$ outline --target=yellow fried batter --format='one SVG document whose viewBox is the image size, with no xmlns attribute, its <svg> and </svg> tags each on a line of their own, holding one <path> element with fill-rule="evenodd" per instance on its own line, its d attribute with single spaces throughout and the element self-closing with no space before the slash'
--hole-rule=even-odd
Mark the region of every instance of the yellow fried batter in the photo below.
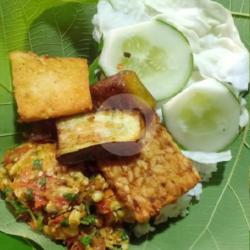
<svg viewBox="0 0 250 250">
<path fill-rule="evenodd" d="M 15 96 L 21 121 L 28 122 L 76 114 L 86 111 L 89 111 L 92 107 L 92 103 L 89 89 L 87 61 L 85 59 L 75 58 L 51 58 L 47 56 L 42 56 L 40 57 L 32 53 L 17 52 L 13 52 L 10 56 L 12 64 L 13 81 Z"/>
</svg>

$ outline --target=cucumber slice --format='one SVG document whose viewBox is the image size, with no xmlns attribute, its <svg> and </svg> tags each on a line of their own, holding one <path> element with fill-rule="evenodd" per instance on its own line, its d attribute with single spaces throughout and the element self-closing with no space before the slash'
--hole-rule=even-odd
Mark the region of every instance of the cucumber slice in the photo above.
<svg viewBox="0 0 250 250">
<path fill-rule="evenodd" d="M 239 132 L 239 126 L 241 107 L 237 97 L 224 85 L 212 79 L 208 79 L 192 85 L 174 97 L 172 99 L 162 106 L 164 120 L 168 129 L 176 141 L 185 148 L 189 150 L 211 152 L 220 151 L 230 144 L 235 138 Z"/>
<path fill-rule="evenodd" d="M 193 56 L 188 42 L 182 33 L 181 33 L 173 27 L 159 20 L 154 19 L 150 21 L 135 25 L 112 30 L 104 37 L 104 44 L 100 58 L 99 63 L 107 76 L 113 75 L 122 70 L 130 70 L 135 71 L 142 81 L 145 86 L 157 101 L 165 99 L 177 93 L 185 86 L 191 75 L 193 68 Z"/>
</svg>

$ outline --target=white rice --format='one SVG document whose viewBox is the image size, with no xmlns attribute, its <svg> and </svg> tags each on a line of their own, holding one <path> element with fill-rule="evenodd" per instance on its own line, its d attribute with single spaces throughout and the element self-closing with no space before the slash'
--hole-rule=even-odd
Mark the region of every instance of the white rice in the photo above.
<svg viewBox="0 0 250 250">
<path fill-rule="evenodd" d="M 208 164 L 204 164 L 196 162 L 194 164 L 200 175 L 202 182 L 209 182 L 209 181 L 211 178 L 213 173 L 217 171 L 217 165 L 216 163 Z"/>
</svg>

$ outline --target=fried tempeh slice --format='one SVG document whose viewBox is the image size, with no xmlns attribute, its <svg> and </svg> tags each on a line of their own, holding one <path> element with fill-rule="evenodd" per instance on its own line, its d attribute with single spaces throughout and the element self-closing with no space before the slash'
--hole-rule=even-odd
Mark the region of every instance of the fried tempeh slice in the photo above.
<svg viewBox="0 0 250 250">
<path fill-rule="evenodd" d="M 186 158 L 182 154 L 164 127 L 160 123 L 156 114 L 146 132 L 141 153 L 139 157 L 128 160 L 113 160 L 99 161 L 98 164 L 102 172 L 109 183 L 115 190 L 119 198 L 131 212 L 133 218 L 137 221 L 141 223 L 147 222 L 150 218 L 157 215 L 162 207 L 166 205 L 174 202 L 181 196 L 197 184 L 200 179 L 198 172 L 192 166 L 191 162 Z"/>
<path fill-rule="evenodd" d="M 58 150 L 57 155 L 60 161 L 64 163 L 71 164 L 77 163 L 90 158 L 103 158 L 103 156 L 114 155 L 124 156 L 138 154 L 140 151 L 140 140 L 144 134 L 144 122 L 141 115 L 138 111 L 101 110 L 95 113 L 91 113 L 62 119 L 56 122 L 58 134 Z"/>
<path fill-rule="evenodd" d="M 38 56 L 34 53 L 16 52 L 12 52 L 10 55 L 12 65 L 13 81 L 15 96 L 21 122 L 28 122 L 60 117 L 82 113 L 92 110 L 92 102 L 89 89 L 88 70 L 87 60 L 79 58 L 65 58 L 42 56 Z"/>
</svg>

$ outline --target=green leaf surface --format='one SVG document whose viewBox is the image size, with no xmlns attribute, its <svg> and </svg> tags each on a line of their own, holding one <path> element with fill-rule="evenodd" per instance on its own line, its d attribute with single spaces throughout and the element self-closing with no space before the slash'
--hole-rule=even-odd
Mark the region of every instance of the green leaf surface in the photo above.
<svg viewBox="0 0 250 250">
<path fill-rule="evenodd" d="M 30 227 L 24 223 L 18 223 L 18 226 L 15 219 L 13 216 L 6 207 L 5 201 L 1 200 L 0 201 L 0 219 L 1 217 L 0 227 L 1 231 L 8 234 L 12 234 L 14 235 L 21 236 L 26 239 L 31 239 L 44 249 L 59 250 L 65 249 L 63 246 L 59 245 L 48 239 L 43 235 L 32 231 Z"/>
<path fill-rule="evenodd" d="M 97 47 L 93 40 L 91 34 L 92 30 L 91 19 L 96 10 L 95 1 L 87 0 L 78 1 L 48 0 L 39 1 L 35 0 L 0 0 L 0 157 L 6 149 L 20 142 L 20 134 L 21 128 L 16 121 L 17 117 L 12 93 L 11 80 L 11 74 L 8 53 L 14 50 L 31 50 L 39 54 L 47 54 L 57 56 L 74 56 L 87 57 L 90 63 L 96 56 Z M 169 225 L 160 225 L 156 232 L 131 245 L 131 250 L 214 250 L 249 250 L 250 213 L 249 192 L 248 187 L 249 183 L 250 149 L 246 146 L 250 144 L 250 132 L 248 126 L 232 146 L 233 160 L 224 166 L 219 166 L 219 171 L 214 175 L 212 180 L 204 189 L 200 202 L 191 207 L 189 215 L 183 219 L 175 220 Z M 0 200 L 0 231 L 31 239 L 47 250 L 64 249 L 43 236 L 32 231 L 29 227 L 22 223 L 17 223 L 6 207 L 4 202 Z M 243 41 L 248 49 L 250 49 L 250 0 L 217 0 L 231 10 Z M 23 244 L 19 240 L 0 234 L 0 242 L 1 248 L 10 250 L 19 249 L 34 249 L 33 246 Z M 250 110 L 250 100 L 248 96 L 248 110 Z"/>
</svg>

